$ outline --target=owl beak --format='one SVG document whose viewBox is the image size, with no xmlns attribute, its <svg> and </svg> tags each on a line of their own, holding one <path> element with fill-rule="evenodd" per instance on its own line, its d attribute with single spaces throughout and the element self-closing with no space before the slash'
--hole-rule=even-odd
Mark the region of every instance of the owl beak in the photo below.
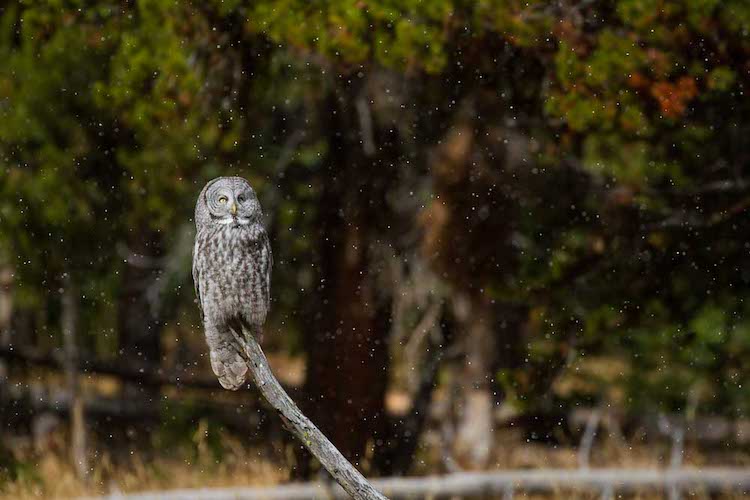
<svg viewBox="0 0 750 500">
<path fill-rule="evenodd" d="M 232 215 L 236 215 L 237 213 L 238 208 L 236 203 L 233 202 L 230 208 L 230 211 Z"/>
</svg>

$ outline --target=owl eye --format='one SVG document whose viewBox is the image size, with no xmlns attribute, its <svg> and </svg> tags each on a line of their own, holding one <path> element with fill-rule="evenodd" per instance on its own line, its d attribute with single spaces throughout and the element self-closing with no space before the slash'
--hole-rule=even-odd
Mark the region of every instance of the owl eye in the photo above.
<svg viewBox="0 0 750 500">
<path fill-rule="evenodd" d="M 226 204 L 228 202 L 228 198 L 226 196 L 222 196 L 217 200 L 222 204 Z"/>
<path fill-rule="evenodd" d="M 246 200 L 246 196 L 244 195 L 239 195 L 237 199 L 240 203 L 242 203 Z"/>
</svg>

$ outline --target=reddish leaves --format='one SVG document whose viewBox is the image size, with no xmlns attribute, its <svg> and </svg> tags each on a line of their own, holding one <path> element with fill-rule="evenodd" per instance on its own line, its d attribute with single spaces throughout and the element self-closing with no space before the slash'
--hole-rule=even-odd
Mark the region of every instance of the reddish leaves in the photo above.
<svg viewBox="0 0 750 500">
<path fill-rule="evenodd" d="M 683 76 L 675 82 L 656 82 L 650 89 L 651 94 L 658 102 L 664 117 L 675 118 L 683 115 L 689 102 L 697 95 L 698 91 L 695 81 L 691 76 Z"/>
</svg>

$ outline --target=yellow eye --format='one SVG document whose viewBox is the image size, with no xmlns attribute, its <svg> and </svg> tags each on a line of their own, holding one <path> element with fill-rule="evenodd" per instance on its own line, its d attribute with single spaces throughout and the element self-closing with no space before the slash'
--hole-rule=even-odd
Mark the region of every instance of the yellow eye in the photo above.
<svg viewBox="0 0 750 500">
<path fill-rule="evenodd" d="M 222 204 L 226 204 L 228 202 L 228 198 L 225 196 L 221 196 L 218 201 Z"/>
</svg>

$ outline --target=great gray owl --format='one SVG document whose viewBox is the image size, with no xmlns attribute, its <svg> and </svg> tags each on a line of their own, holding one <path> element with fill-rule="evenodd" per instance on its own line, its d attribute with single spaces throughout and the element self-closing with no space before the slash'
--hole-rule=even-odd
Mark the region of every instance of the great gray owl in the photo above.
<svg viewBox="0 0 750 500">
<path fill-rule="evenodd" d="M 240 177 L 219 177 L 207 183 L 199 195 L 195 210 L 196 236 L 193 257 L 193 278 L 203 321 L 206 339 L 210 352 L 211 365 L 222 386 L 235 391 L 243 385 L 248 370 L 245 358 L 241 325 L 246 326 L 249 331 L 259 336 L 269 308 L 272 255 L 269 240 L 263 224 L 261 208 L 255 193 L 248 182 Z"/>
</svg>

